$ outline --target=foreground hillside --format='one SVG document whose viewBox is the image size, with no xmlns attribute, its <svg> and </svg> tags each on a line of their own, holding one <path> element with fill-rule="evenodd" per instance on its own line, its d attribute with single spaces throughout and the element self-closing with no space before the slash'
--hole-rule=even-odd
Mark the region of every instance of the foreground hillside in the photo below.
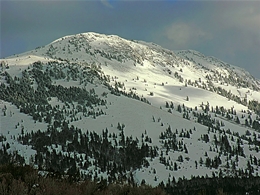
<svg viewBox="0 0 260 195">
<path fill-rule="evenodd" d="M 35 194 L 42 195 L 60 194 L 69 195 L 73 194 L 82 195 L 87 195 L 91 194 L 100 195 L 108 194 L 119 195 L 123 194 L 126 195 L 161 195 L 172 194 L 176 195 L 193 194 L 218 195 L 229 194 L 227 195 L 240 194 L 249 194 L 253 195 L 259 194 L 260 177 L 252 178 L 226 178 L 222 179 L 214 178 L 194 178 L 189 181 L 180 180 L 172 185 L 164 186 L 163 182 L 159 187 L 153 188 L 144 184 L 137 186 L 134 184 L 119 184 L 113 183 L 109 184 L 104 180 L 99 182 L 86 180 L 84 181 L 78 182 L 73 178 L 70 177 L 61 179 L 57 175 L 51 174 L 44 176 L 38 174 L 36 170 L 27 165 L 23 167 L 10 164 L 8 165 L 0 166 L 0 193 L 3 195 L 9 195 L 22 194 L 31 195 Z"/>
<path fill-rule="evenodd" d="M 47 45 L 25 53 L 1 60 L 0 91 L 1 152 L 0 164 L 15 162 L 22 165 L 29 164 L 39 170 L 53 172 L 64 178 L 69 176 L 84 180 L 115 182 L 140 184 L 174 186 L 177 181 L 193 180 L 198 177 L 213 178 L 233 177 L 237 178 L 255 177 L 259 176 L 260 156 L 259 150 L 260 144 L 260 90 L 259 81 L 243 70 L 211 57 L 207 57 L 195 51 L 183 51 L 173 52 L 156 45 L 139 41 L 128 41 L 116 36 L 109 36 L 92 33 L 86 33 L 61 38 Z"/>
</svg>

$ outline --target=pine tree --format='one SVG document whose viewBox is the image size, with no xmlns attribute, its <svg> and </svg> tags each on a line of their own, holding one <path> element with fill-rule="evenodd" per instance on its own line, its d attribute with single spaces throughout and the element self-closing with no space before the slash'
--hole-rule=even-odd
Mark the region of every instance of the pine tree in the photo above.
<svg viewBox="0 0 260 195">
<path fill-rule="evenodd" d="M 238 124 L 240 124 L 240 121 L 237 115 L 236 122 Z"/>
<path fill-rule="evenodd" d="M 177 163 L 175 161 L 174 166 L 174 170 L 177 171 L 178 169 Z"/>
<path fill-rule="evenodd" d="M 182 113 L 182 109 L 180 105 L 178 105 L 177 111 L 181 113 Z"/>
</svg>

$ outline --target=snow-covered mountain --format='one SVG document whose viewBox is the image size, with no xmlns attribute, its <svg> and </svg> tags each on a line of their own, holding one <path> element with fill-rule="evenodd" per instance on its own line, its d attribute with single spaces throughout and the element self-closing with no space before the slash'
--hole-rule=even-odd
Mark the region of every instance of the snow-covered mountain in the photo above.
<svg viewBox="0 0 260 195">
<path fill-rule="evenodd" d="M 60 173 L 73 174 L 78 171 L 86 177 L 94 179 L 106 179 L 110 182 L 117 180 L 129 181 L 140 183 L 145 182 L 155 186 L 162 182 L 167 183 L 179 178 L 190 178 L 194 176 L 259 175 L 260 157 L 259 149 L 260 145 L 260 81 L 251 76 L 247 71 L 212 57 L 208 57 L 196 51 L 170 51 L 152 43 L 124 39 L 118 36 L 93 33 L 83 33 L 60 38 L 45 46 L 20 54 L 1 59 L 0 94 L 1 105 L 0 128 L 3 154 L 16 152 L 15 159 L 22 161 L 20 156 L 25 157 L 25 163 L 32 164 L 44 170 L 53 170 Z"/>
</svg>

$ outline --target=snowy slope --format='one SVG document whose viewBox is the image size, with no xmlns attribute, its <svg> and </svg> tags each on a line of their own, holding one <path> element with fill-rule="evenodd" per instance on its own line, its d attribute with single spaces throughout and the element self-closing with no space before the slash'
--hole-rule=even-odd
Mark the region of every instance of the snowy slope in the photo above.
<svg viewBox="0 0 260 195">
<path fill-rule="evenodd" d="M 110 75 L 119 77 L 123 73 L 127 73 L 126 77 L 147 77 L 152 78 L 161 76 L 158 82 L 160 83 L 169 77 L 179 81 L 181 76 L 181 84 L 199 82 L 195 84 L 210 90 L 209 83 L 216 87 L 221 87 L 227 91 L 231 90 L 232 94 L 244 97 L 246 93 L 248 100 L 256 99 L 255 95 L 251 96 L 251 91 L 259 91 L 259 81 L 252 77 L 249 73 L 242 69 L 228 64 L 213 57 L 208 57 L 196 51 L 191 50 L 183 51 L 171 51 L 154 44 L 141 41 L 129 41 L 114 35 L 106 35 L 94 33 L 83 33 L 75 35 L 66 36 L 56 40 L 47 45 L 25 53 L 20 55 L 32 55 L 43 56 L 47 58 L 62 59 L 82 63 L 96 63 L 101 66 L 105 74 L 108 70 Z M 176 72 L 179 77 L 173 76 Z M 147 70 L 147 73 L 143 72 Z M 115 72 L 115 74 L 110 73 Z"/>
<path fill-rule="evenodd" d="M 129 41 L 114 35 L 106 35 L 94 33 L 84 33 L 60 38 L 47 45 L 28 52 L 1 60 L 1 72 L 0 83 L 8 86 L 4 72 L 8 72 L 11 77 L 21 77 L 24 70 L 31 69 L 34 62 L 41 61 L 45 70 L 49 67 L 48 62 L 54 62 L 68 64 L 67 68 L 56 67 L 60 70 L 67 70 L 71 67 L 78 70 L 87 69 L 94 65 L 102 70 L 99 74 L 107 76 L 109 85 L 123 93 L 131 93 L 147 99 L 151 105 L 122 95 L 118 96 L 111 94 L 109 88 L 104 83 L 97 79 L 85 85 L 78 76 L 73 80 L 66 78 L 52 79 L 52 84 L 57 86 L 86 88 L 87 90 L 94 89 L 97 95 L 105 99 L 108 104 L 96 106 L 92 109 L 97 110 L 101 109 L 106 113 L 96 118 L 86 117 L 82 112 L 78 112 L 70 124 L 80 129 L 84 132 L 93 131 L 101 135 L 103 130 L 107 128 L 110 133 L 121 134 L 117 127 L 118 123 L 125 125 L 124 131 L 125 135 L 138 138 L 140 146 L 144 135 L 151 138 L 151 142 L 144 141 L 151 147 L 158 147 L 158 156 L 152 159 L 148 158 L 149 166 L 130 171 L 137 183 L 141 183 L 143 179 L 148 183 L 156 187 L 161 181 L 167 183 L 168 179 L 183 177 L 190 178 L 194 176 L 207 176 L 217 175 L 223 171 L 225 175 L 231 175 L 240 169 L 247 170 L 250 157 L 254 157 L 260 162 L 260 155 L 258 151 L 260 138 L 259 132 L 255 131 L 252 126 L 245 126 L 245 119 L 250 117 L 254 121 L 258 121 L 259 116 L 239 101 L 248 100 L 255 100 L 260 102 L 260 88 L 259 81 L 254 78 L 246 71 L 234 66 L 229 65 L 212 57 L 207 57 L 195 51 L 170 51 L 154 44 L 140 41 Z M 21 127 L 26 132 L 47 130 L 48 123 L 33 120 L 31 116 L 21 113 L 12 103 L 1 100 L 0 106 L 2 111 L 0 115 L 0 133 L 8 138 L 5 142 L 12 143 L 9 151 L 16 150 L 27 158 L 26 163 L 30 163 L 28 159 L 36 153 L 30 146 L 25 146 L 12 137 L 21 135 Z M 221 142 L 221 137 L 226 135 L 231 147 L 236 148 L 238 139 L 243 135 L 243 149 L 245 156 L 239 155 L 237 163 L 234 156 L 227 158 L 225 153 L 220 152 L 222 146 L 216 144 L 214 136 Z M 177 139 L 181 146 L 187 148 L 188 153 L 181 149 L 177 151 L 172 150 L 166 151 L 164 140 L 159 137 L 170 127 L 176 133 Z M 199 122 L 198 117 L 193 114 L 200 114 L 204 113 L 210 115 L 213 120 L 225 123 L 217 130 L 208 130 L 208 126 Z M 53 107 L 61 108 L 68 105 L 55 97 L 51 97 L 47 102 Z M 206 166 L 205 162 L 208 157 L 212 159 L 219 157 L 222 163 L 216 168 Z M 98 167 L 93 166 L 87 170 L 81 170 L 87 174 L 96 172 L 104 177 L 108 177 L 108 172 L 100 173 Z M 259 174 L 259 165 L 251 163 L 253 170 L 253 175 Z M 163 163 L 160 159 L 161 152 L 169 163 Z M 225 109 L 222 114 L 216 112 L 216 107 Z M 32 84 L 36 91 L 37 85 L 32 77 Z M 166 107 L 166 102 L 174 104 L 172 108 Z M 210 141 L 205 141 L 203 137 L 206 133 Z M 249 136 L 253 141 L 256 136 L 255 143 L 248 142 Z M 231 168 L 234 162 L 236 171 Z M 188 131 L 190 138 L 184 136 Z M 221 90 L 225 90 L 229 95 L 224 94 Z M 226 118 L 227 112 L 232 118 Z M 240 119 L 240 124 L 236 121 L 236 117 Z M 183 111 L 177 110 L 179 105 Z M 68 115 L 66 120 L 72 120 Z M 177 170 L 173 168 L 176 162 Z M 61 147 L 54 149 L 60 151 Z M 179 160 L 180 155 L 184 160 Z M 210 109 L 205 111 L 206 106 Z M 73 107 L 78 104 L 74 102 Z M 199 163 L 201 158 L 203 163 Z"/>
</svg>

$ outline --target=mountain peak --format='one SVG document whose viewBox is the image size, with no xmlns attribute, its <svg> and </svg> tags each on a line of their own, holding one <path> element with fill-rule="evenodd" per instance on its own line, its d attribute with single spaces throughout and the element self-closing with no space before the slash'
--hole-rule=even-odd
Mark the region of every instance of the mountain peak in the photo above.
<svg viewBox="0 0 260 195">
<path fill-rule="evenodd" d="M 69 39 L 85 39 L 90 42 L 99 40 L 99 41 L 103 40 L 101 41 L 107 41 L 113 39 L 122 40 L 124 39 L 116 35 L 110 35 L 102 34 L 94 32 L 84 32 L 86 33 L 82 33 L 71 35 L 65 36 L 55 40 L 56 41 L 51 42 L 50 44 L 51 44 L 62 41 L 62 40 Z"/>
<path fill-rule="evenodd" d="M 49 58 L 66 60 L 68 61 L 89 63 L 110 64 L 115 69 L 121 71 L 126 69 L 135 71 L 139 66 L 144 67 L 148 67 L 158 69 L 159 74 L 162 70 L 162 75 L 166 72 L 171 73 L 181 74 L 184 80 L 196 80 L 204 78 L 205 82 L 209 80 L 208 78 L 215 78 L 215 80 L 222 80 L 221 84 L 229 82 L 228 80 L 233 80 L 230 84 L 236 86 L 249 86 L 256 90 L 260 90 L 259 81 L 254 78 L 246 71 L 242 69 L 224 62 L 214 57 L 205 56 L 204 54 L 194 50 L 189 50 L 171 51 L 155 44 L 142 41 L 133 41 L 122 38 L 116 35 L 107 35 L 94 32 L 86 32 L 62 37 L 43 47 L 38 48 L 22 55 L 41 55 Z M 182 73 L 178 73 L 181 69 Z"/>
<path fill-rule="evenodd" d="M 260 98 L 259 83 L 245 71 L 212 57 L 208 57 L 194 50 L 170 51 L 152 43 L 127 40 L 115 35 L 107 35 L 90 32 L 63 37 L 45 46 L 1 61 L 0 72 L 0 109 L 1 133 L 6 137 L 0 139 L 5 149 L 9 151 L 15 150 L 26 159 L 25 164 L 33 163 L 47 170 L 61 171 L 62 174 L 73 174 L 78 170 L 91 179 L 103 178 L 113 183 L 118 178 L 132 179 L 140 185 L 144 181 L 148 184 L 155 186 L 162 182 L 170 186 L 172 178 L 190 178 L 194 176 L 229 175 L 240 174 L 240 170 L 245 173 L 259 175 L 260 119 Z M 6 150 L 0 154 L 7 154 Z"/>
</svg>

